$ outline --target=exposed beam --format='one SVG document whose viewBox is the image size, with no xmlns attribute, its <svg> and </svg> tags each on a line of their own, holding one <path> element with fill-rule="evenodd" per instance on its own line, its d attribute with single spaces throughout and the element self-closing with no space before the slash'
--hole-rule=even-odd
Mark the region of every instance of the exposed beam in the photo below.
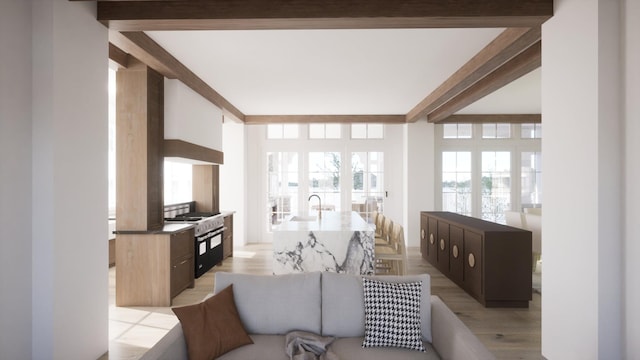
<svg viewBox="0 0 640 360">
<path fill-rule="evenodd" d="M 532 28 L 510 28 L 505 30 L 451 76 L 410 111 L 407 115 L 407 122 L 414 122 L 443 104 L 470 86 L 494 71 L 505 62 L 529 47 L 541 39 L 541 31 L 539 26 Z"/>
<path fill-rule="evenodd" d="M 97 18 L 111 29 L 122 31 L 168 30 L 293 29 L 380 28 L 432 28 L 499 27 L 532 27 L 539 26 L 553 15 L 553 0 L 455 0 L 407 0 L 403 1 L 373 0 L 232 0 L 207 1 L 203 0 L 177 1 L 98 1 Z"/>
<path fill-rule="evenodd" d="M 452 115 L 447 117 L 438 123 L 514 123 L 518 124 L 525 123 L 541 123 L 541 114 L 460 114 L 456 115 Z"/>
<path fill-rule="evenodd" d="M 113 61 L 121 67 L 123 68 L 127 68 L 128 67 L 129 59 L 129 55 L 125 52 L 113 44 L 109 42 L 109 59 Z"/>
<path fill-rule="evenodd" d="M 225 114 L 240 121 L 244 121 L 245 115 L 189 69 L 147 35 L 142 32 L 125 32 L 109 31 L 109 40 L 122 49 L 146 64 L 168 78 L 179 80 L 209 101 L 218 107 L 222 109 Z"/>
<path fill-rule="evenodd" d="M 155 56 L 147 50 L 141 45 L 124 36 L 122 33 L 115 31 L 109 31 L 109 42 L 123 51 L 129 54 L 148 66 L 152 68 L 167 78 L 171 79 L 175 79 L 176 77 L 175 73 L 160 59 Z"/>
<path fill-rule="evenodd" d="M 175 157 L 201 161 L 214 164 L 224 164 L 224 154 L 220 151 L 187 142 L 182 140 L 174 139 L 165 139 L 163 143 L 164 153 L 164 157 Z"/>
<path fill-rule="evenodd" d="M 402 124 L 405 123 L 405 115 L 245 115 L 245 124 L 259 124 L 282 123 L 368 123 Z"/>
<path fill-rule="evenodd" d="M 483 97 L 491 93 L 541 66 L 541 42 L 539 41 L 526 50 L 510 60 L 502 66 L 444 104 L 427 115 L 428 122 L 438 122 L 446 118 Z"/>
</svg>

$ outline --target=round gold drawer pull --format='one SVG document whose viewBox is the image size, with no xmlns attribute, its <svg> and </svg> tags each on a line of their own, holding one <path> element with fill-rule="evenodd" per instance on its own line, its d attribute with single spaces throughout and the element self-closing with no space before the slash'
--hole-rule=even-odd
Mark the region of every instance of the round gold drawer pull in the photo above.
<svg viewBox="0 0 640 360">
<path fill-rule="evenodd" d="M 453 257 L 457 259 L 459 256 L 459 249 L 457 245 L 455 245 L 452 247 L 452 251 Z"/>
<path fill-rule="evenodd" d="M 445 250 L 445 241 L 446 240 L 442 239 L 440 241 L 440 246 L 441 250 Z"/>
<path fill-rule="evenodd" d="M 468 262 L 470 267 L 473 268 L 475 267 L 476 263 L 475 257 L 473 253 L 470 253 L 468 256 Z"/>
<path fill-rule="evenodd" d="M 432 246 L 435 242 L 433 233 L 431 233 L 430 236 L 430 244 L 432 244 Z"/>
<path fill-rule="evenodd" d="M 425 239 L 425 233 L 424 229 L 421 229 L 421 239 Z"/>
</svg>

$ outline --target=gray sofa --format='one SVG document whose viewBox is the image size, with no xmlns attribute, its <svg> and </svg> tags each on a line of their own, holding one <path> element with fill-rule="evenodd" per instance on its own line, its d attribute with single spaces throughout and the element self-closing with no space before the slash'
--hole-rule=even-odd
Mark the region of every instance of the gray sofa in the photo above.
<svg viewBox="0 0 640 360">
<path fill-rule="evenodd" d="M 393 282 L 423 281 L 420 309 L 422 339 L 427 351 L 421 352 L 398 348 L 363 348 L 364 328 L 364 300 L 362 280 L 361 276 L 331 273 L 312 273 L 270 276 L 236 274 L 220 272 L 215 275 L 214 294 L 232 284 L 237 309 L 241 319 L 254 344 L 242 346 L 223 355 L 218 359 L 225 360 L 238 359 L 289 360 L 285 352 L 285 334 L 293 330 L 301 330 L 336 338 L 328 348 L 341 359 L 348 360 L 365 359 L 369 360 L 384 359 L 451 359 L 455 360 L 496 359 L 478 339 L 438 297 L 430 295 L 430 278 L 427 274 L 411 276 L 373 276 L 369 278 Z M 152 348 L 141 359 L 154 359 L 179 360 L 188 358 L 186 345 L 181 326 L 177 324 Z"/>
</svg>

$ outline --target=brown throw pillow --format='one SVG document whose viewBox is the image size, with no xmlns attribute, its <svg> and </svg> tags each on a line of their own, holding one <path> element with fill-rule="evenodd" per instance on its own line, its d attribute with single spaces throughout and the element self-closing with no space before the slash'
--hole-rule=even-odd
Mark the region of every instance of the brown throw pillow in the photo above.
<svg viewBox="0 0 640 360">
<path fill-rule="evenodd" d="M 225 353 L 241 346 L 253 343 L 252 339 L 248 336 L 240 319 L 235 303 L 231 284 L 217 294 L 201 303 L 172 309 L 180 321 L 184 333 L 190 360 L 211 360 Z"/>
</svg>

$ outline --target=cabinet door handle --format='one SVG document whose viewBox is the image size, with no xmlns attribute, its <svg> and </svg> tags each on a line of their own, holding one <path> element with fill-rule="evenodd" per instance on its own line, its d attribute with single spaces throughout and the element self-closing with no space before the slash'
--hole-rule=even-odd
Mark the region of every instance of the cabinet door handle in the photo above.
<svg viewBox="0 0 640 360">
<path fill-rule="evenodd" d="M 425 239 L 425 233 L 424 229 L 421 229 L 421 239 Z"/>
<path fill-rule="evenodd" d="M 475 257 L 473 253 L 469 253 L 468 258 L 468 262 L 470 267 L 473 268 L 475 267 L 476 263 Z"/>
<path fill-rule="evenodd" d="M 185 264 L 191 259 L 186 259 L 182 261 L 179 264 L 173 265 L 173 269 L 177 268 L 177 267 Z"/>
<path fill-rule="evenodd" d="M 430 234 L 430 240 L 429 238 L 430 244 L 432 244 L 433 246 L 434 242 L 435 242 L 433 233 Z"/>
<path fill-rule="evenodd" d="M 441 238 L 440 241 L 440 246 L 441 250 L 445 250 L 445 240 Z"/>
</svg>

